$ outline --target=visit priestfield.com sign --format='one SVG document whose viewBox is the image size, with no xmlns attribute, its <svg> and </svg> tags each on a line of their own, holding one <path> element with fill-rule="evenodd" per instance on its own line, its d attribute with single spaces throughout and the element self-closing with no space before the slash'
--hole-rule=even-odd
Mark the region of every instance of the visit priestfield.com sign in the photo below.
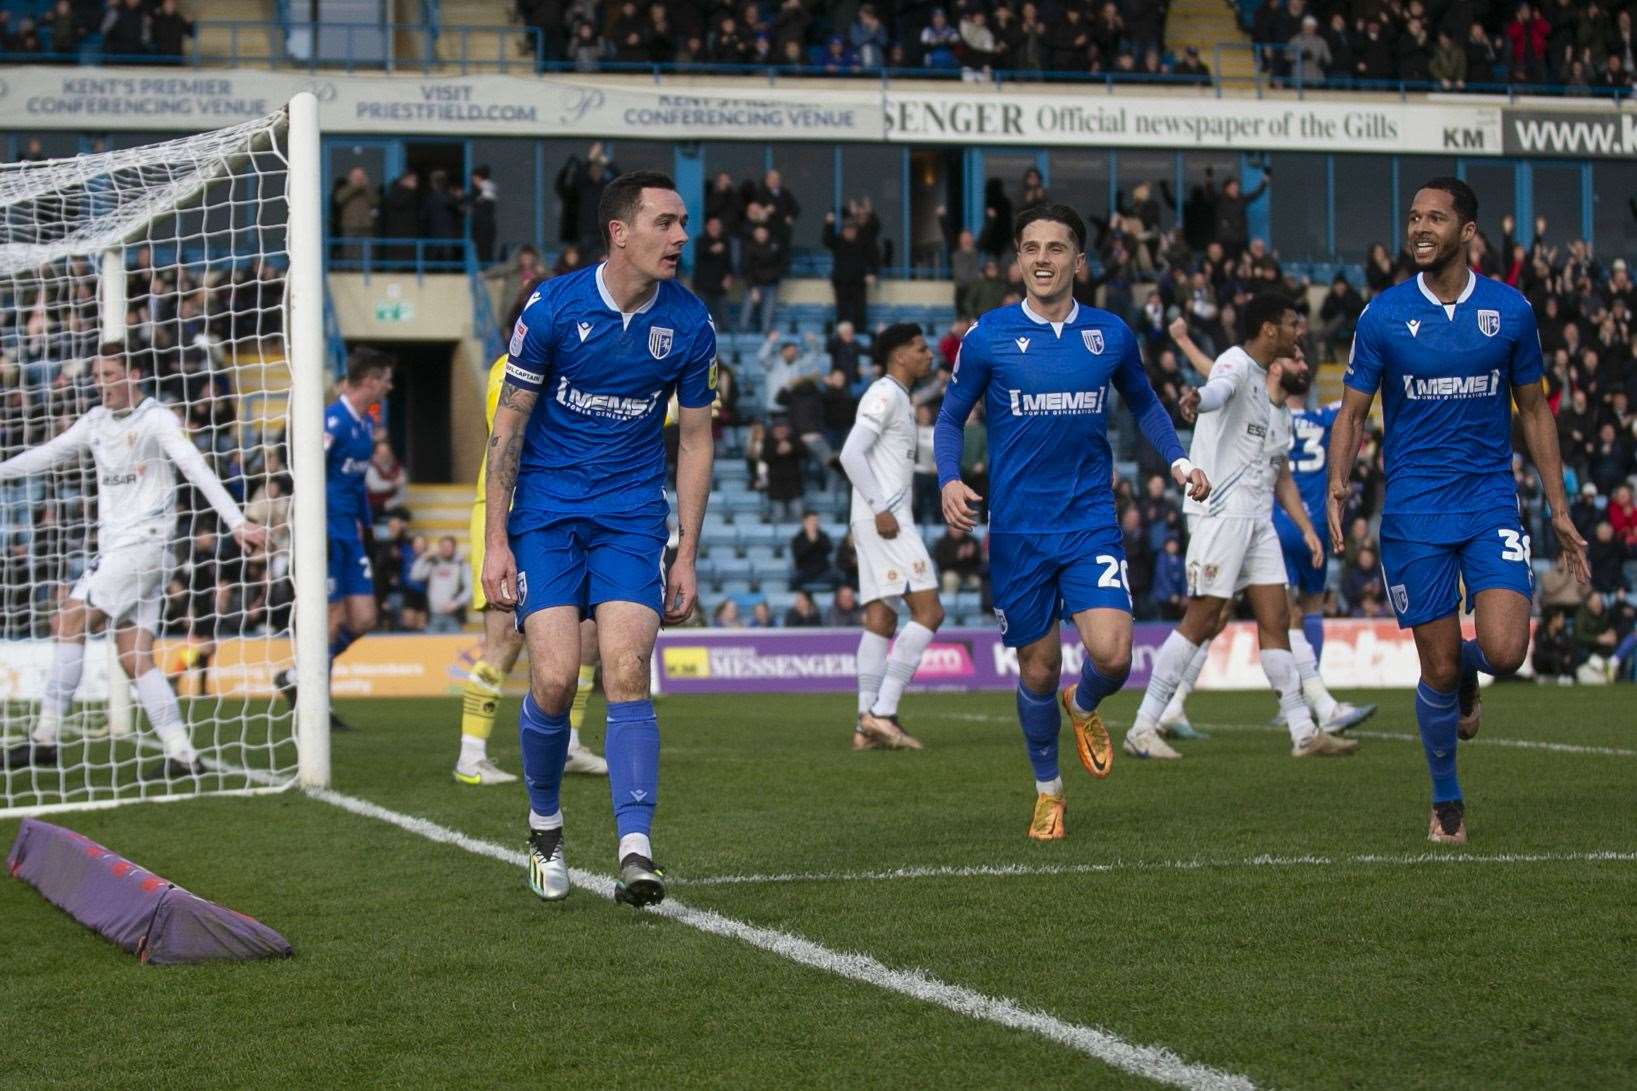
<svg viewBox="0 0 1637 1091">
<path fill-rule="evenodd" d="M 405 76 L 314 76 L 298 71 L 15 67 L 0 73 L 0 127 L 26 132 L 46 129 L 184 131 L 214 128 L 268 114 L 302 90 L 317 95 L 323 131 L 340 134 L 633 137 L 680 140 L 801 140 L 943 144 L 1388 152 L 1498 156 L 1502 146 L 1502 113 L 1498 106 L 1446 100 L 1437 102 L 1259 99 L 1197 93 L 1149 94 L 1065 85 L 1049 93 L 963 84 L 960 91 L 922 91 L 861 80 L 855 88 L 727 79 L 707 84 L 623 83 L 590 77 L 487 75 L 452 78 Z"/>
</svg>

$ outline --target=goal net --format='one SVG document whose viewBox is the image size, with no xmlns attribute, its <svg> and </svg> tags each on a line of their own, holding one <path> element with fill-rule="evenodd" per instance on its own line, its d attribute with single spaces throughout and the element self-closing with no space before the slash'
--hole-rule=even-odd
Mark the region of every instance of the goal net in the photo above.
<svg viewBox="0 0 1637 1091">
<path fill-rule="evenodd" d="M 300 533 L 315 498 L 322 528 L 322 463 L 312 484 L 312 457 L 293 458 L 297 432 L 317 440 L 322 400 L 318 329 L 316 120 L 309 103 L 250 123 L 163 143 L 0 168 L 0 665 L 0 814 L 36 813 L 210 793 L 259 793 L 327 779 L 327 734 L 299 728 L 328 698 L 304 694 L 300 715 L 277 691 L 276 676 L 298 666 L 296 630 L 323 626 L 322 542 Z M 234 539 L 240 514 L 266 529 L 266 543 Z"/>
</svg>

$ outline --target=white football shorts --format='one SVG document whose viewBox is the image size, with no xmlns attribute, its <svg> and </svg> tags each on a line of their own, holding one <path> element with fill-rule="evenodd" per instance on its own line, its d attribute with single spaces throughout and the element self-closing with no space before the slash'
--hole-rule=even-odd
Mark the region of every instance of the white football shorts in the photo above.
<svg viewBox="0 0 1637 1091">
<path fill-rule="evenodd" d="M 1190 596 L 1199 597 L 1231 598 L 1246 587 L 1256 585 L 1285 585 L 1287 578 L 1280 542 L 1271 517 L 1188 515 L 1190 540 L 1186 555 L 1186 569 Z"/>
<path fill-rule="evenodd" d="M 895 600 L 906 593 L 933 590 L 938 587 L 937 573 L 915 524 L 900 521 L 900 531 L 893 539 L 882 539 L 872 521 L 851 523 L 859 570 L 859 602 L 866 603 L 878 600 Z"/>
<path fill-rule="evenodd" d="M 97 556 L 72 587 L 69 597 L 84 602 L 107 617 L 115 627 L 134 625 L 156 635 L 159 631 L 162 614 L 163 594 L 166 583 L 174 567 L 174 559 L 168 545 L 146 543 L 114 550 Z"/>
</svg>

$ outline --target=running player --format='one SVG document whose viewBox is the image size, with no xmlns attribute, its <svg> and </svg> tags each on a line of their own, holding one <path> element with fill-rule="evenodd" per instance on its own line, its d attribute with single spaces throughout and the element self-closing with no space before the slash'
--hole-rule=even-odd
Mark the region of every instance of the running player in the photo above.
<svg viewBox="0 0 1637 1091">
<path fill-rule="evenodd" d="M 568 715 L 580 662 L 579 622 L 595 614 L 608 705 L 605 744 L 618 835 L 616 900 L 637 906 L 664 898 L 663 872 L 653 862 L 650 835 L 658 788 L 659 731 L 649 694 L 649 664 L 660 621 L 681 622 L 695 607 L 697 548 L 710 482 L 715 336 L 705 305 L 674 280 L 687 235 L 686 210 L 670 178 L 656 172 L 633 172 L 609 183 L 596 211 L 609 257 L 603 263 L 547 281 L 515 325 L 488 447 L 483 588 L 488 601 L 514 610 L 529 647 L 531 685 L 520 716 L 521 749 L 530 805 L 528 867 L 531 888 L 551 901 L 569 893 L 558 794 L 570 738 Z M 661 566 L 667 540 L 666 462 L 661 423 L 671 391 L 678 392 L 677 553 L 667 574 Z"/>
<path fill-rule="evenodd" d="M 101 345 L 90 372 L 101 402 L 55 438 L 0 463 L 0 480 L 31 476 L 90 452 L 97 473 L 98 554 L 72 587 L 55 620 L 52 668 L 30 740 L 5 752 L 5 766 L 56 765 L 61 724 L 83 675 L 86 632 L 105 618 L 111 626 L 122 669 L 135 683 L 138 696 L 166 755 L 161 775 L 166 778 L 197 776 L 203 771 L 177 700 L 153 653 L 161 620 L 164 589 L 175 562 L 171 548 L 176 531 L 177 470 L 199 490 L 242 548 L 261 549 L 267 544 L 267 530 L 247 520 L 187 436 L 170 407 L 140 392 L 138 372 L 130 365 L 122 344 L 112 342 Z"/>
<path fill-rule="evenodd" d="M 903 729 L 897 715 L 898 704 L 944 616 L 939 600 L 937 574 L 917 529 L 912 508 L 912 484 L 918 432 L 909 392 L 929 371 L 933 355 L 917 325 L 897 323 L 875 336 L 874 357 L 887 371 L 866 391 L 839 459 L 852 484 L 851 528 L 857 551 L 864 628 L 857 654 L 859 705 L 853 748 L 921 749 L 923 744 Z M 888 652 L 897 624 L 897 599 L 905 601 L 912 617 Z"/>
<path fill-rule="evenodd" d="M 385 353 L 362 345 L 349 353 L 346 377 L 336 401 L 326 410 L 323 442 L 326 455 L 326 515 L 329 615 L 329 661 L 331 668 L 340 654 L 377 625 L 377 609 L 369 547 L 372 524 L 364 478 L 374 451 L 374 423 L 370 415 L 392 389 L 395 360 Z M 298 698 L 293 668 L 276 675 L 275 685 L 293 709 Z M 331 730 L 351 730 L 350 726 L 331 711 Z"/>
<path fill-rule="evenodd" d="M 1254 297 L 1245 308 L 1246 341 L 1218 356 L 1205 388 L 1186 390 L 1179 406 L 1186 420 L 1198 415 L 1190 453 L 1219 484 L 1209 505 L 1190 499 L 1185 506 L 1190 532 L 1187 559 L 1190 599 L 1183 618 L 1160 649 L 1138 714 L 1124 741 L 1125 752 L 1137 757 L 1175 759 L 1181 756 L 1160 737 L 1158 720 L 1200 645 L 1218 629 L 1227 602 L 1243 591 L 1257 621 L 1262 669 L 1279 698 L 1295 756 L 1346 754 L 1357 750 L 1357 741 L 1337 738 L 1316 728 L 1303 697 L 1299 675 L 1289 645 L 1285 572 L 1270 512 L 1275 496 L 1304 533 L 1312 566 L 1323 564 L 1323 551 L 1288 471 L 1289 413 L 1269 397 L 1269 366 L 1295 354 L 1299 318 L 1289 298 L 1270 292 Z"/>
<path fill-rule="evenodd" d="M 1456 770 L 1457 738 L 1472 738 L 1479 729 L 1478 674 L 1508 675 L 1521 665 L 1529 643 L 1533 578 L 1530 539 L 1521 525 L 1511 467 L 1511 400 L 1516 400 L 1523 439 L 1540 477 L 1555 531 L 1572 571 L 1583 584 L 1589 580 L 1584 540 L 1569 517 L 1554 419 L 1541 388 L 1542 358 L 1535 317 L 1527 300 L 1511 287 L 1470 271 L 1466 249 L 1476 231 L 1477 197 L 1468 184 L 1451 176 L 1430 179 L 1414 196 L 1407 223 L 1407 247 L 1419 273 L 1376 297 L 1360 318 L 1332 440 L 1326 520 L 1334 549 L 1342 549 L 1342 511 L 1350 492 L 1349 474 L 1374 395 L 1382 391 L 1386 495 L 1380 530 L 1384 579 L 1400 627 L 1412 629 L 1421 667 L 1414 707 L 1433 787 L 1428 836 L 1432 842 L 1462 844 L 1467 840 L 1464 801 Z M 1461 638 L 1459 578 L 1475 616 L 1476 640 Z"/>
<path fill-rule="evenodd" d="M 1302 685 L 1303 695 L 1323 731 L 1338 732 L 1357 725 L 1375 712 L 1376 705 L 1355 706 L 1335 700 L 1324 685 L 1317 664 L 1323 640 L 1323 606 L 1326 568 L 1312 566 L 1308 543 L 1281 505 L 1274 505 L 1274 519 L 1284 557 L 1293 618 L 1298 606 L 1308 611 L 1301 628 L 1291 627 L 1288 635 Z M 1291 410 L 1291 473 L 1314 527 L 1322 518 L 1323 470 L 1334 406 L 1315 412 L 1305 409 L 1305 396 L 1312 384 L 1312 371 L 1299 357 L 1282 359 L 1269 372 L 1267 384 L 1269 399 Z M 1223 609 L 1190 661 L 1158 722 L 1159 732 L 1166 738 L 1201 739 L 1209 737 L 1193 728 L 1184 706 L 1207 660 L 1211 643 L 1231 619 L 1233 600 L 1223 600 Z M 1197 370 L 1208 375 L 1214 364 L 1190 338 L 1186 318 L 1177 318 L 1169 328 L 1172 339 Z M 1273 724 L 1283 724 L 1282 709 Z"/>
<path fill-rule="evenodd" d="M 473 574 L 473 606 L 483 617 L 485 639 L 463 690 L 460 751 L 453 773 L 458 783 L 484 785 L 516 782 L 517 777 L 500 769 L 487 755 L 487 740 L 491 734 L 503 683 L 519 657 L 525 642 L 514 621 L 513 611 L 488 602 L 481 588 L 485 516 L 486 467 L 480 467 L 469 530 L 469 559 Z M 582 745 L 579 735 L 594 682 L 597 657 L 595 622 L 588 619 L 580 624 L 581 657 L 578 679 L 570 710 L 570 739 L 565 772 L 606 776 L 606 761 Z M 486 389 L 486 423 L 491 428 L 503 381 L 507 356 L 502 354 L 490 367 Z"/>
<path fill-rule="evenodd" d="M 980 496 L 959 479 L 964 422 L 979 399 L 984 400 L 991 478 L 990 564 L 995 610 L 1005 645 L 1019 649 L 1017 707 L 1038 794 L 1027 834 L 1038 841 L 1064 838 L 1065 800 L 1057 758 L 1061 709 L 1071 719 L 1081 763 L 1094 777 L 1107 777 L 1113 750 L 1096 708 L 1102 699 L 1122 687 L 1131 667 L 1132 613 L 1121 534 L 1116 519 L 1106 412 L 1110 383 L 1119 392 L 1142 431 L 1194 499 L 1203 501 L 1211 490 L 1205 475 L 1187 460 L 1163 406 L 1146 379 L 1135 337 L 1123 321 L 1106 311 L 1080 306 L 1073 296 L 1074 279 L 1084 260 L 1085 226 L 1078 213 L 1064 205 L 1042 204 L 1017 216 L 1014 239 L 1026 290 L 1025 301 L 986 313 L 965 333 L 935 429 L 935 450 L 945 519 L 951 527 L 971 530 Z M 1059 619 L 1072 619 L 1087 650 L 1079 682 L 1053 695 L 1062 675 Z"/>
</svg>

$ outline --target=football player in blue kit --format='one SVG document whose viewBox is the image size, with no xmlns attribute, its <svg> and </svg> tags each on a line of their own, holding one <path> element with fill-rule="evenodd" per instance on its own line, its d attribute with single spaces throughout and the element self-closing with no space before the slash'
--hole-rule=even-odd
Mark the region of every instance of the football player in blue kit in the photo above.
<svg viewBox="0 0 1637 1091">
<path fill-rule="evenodd" d="M 605 751 L 618 836 L 616 900 L 637 906 L 664 898 L 663 872 L 653 861 L 650 835 L 658 788 L 659 732 L 649 690 L 649 663 L 661 621 L 680 622 L 693 610 L 696 595 L 695 561 L 712 472 L 711 425 L 716 339 L 706 306 L 674 279 L 687 236 L 685 207 L 670 178 L 656 172 L 632 172 L 611 181 L 597 207 L 608 255 L 603 263 L 546 281 L 528 301 L 514 328 L 487 451 L 482 585 L 487 600 L 512 610 L 529 648 L 531 685 L 520 716 L 521 751 L 529 801 L 528 876 L 533 891 L 546 901 L 564 898 L 570 889 L 558 795 L 570 738 L 570 709 L 581 664 L 580 622 L 594 616 L 608 701 Z M 661 428 L 673 390 L 679 405 L 680 443 L 676 475 L 678 548 L 668 574 L 661 565 L 667 541 L 666 460 Z"/>
<path fill-rule="evenodd" d="M 365 478 L 375 445 L 375 425 L 371 413 L 393 388 L 394 358 L 381 351 L 362 345 L 350 351 L 345 379 L 336 401 L 326 409 L 324 430 L 330 664 L 357 640 L 376 627 L 377 615 L 374 581 L 369 548 L 372 523 Z M 293 709 L 297 703 L 294 670 L 285 670 L 275 677 L 276 686 Z M 332 712 L 331 730 L 350 730 L 349 726 Z"/>
<path fill-rule="evenodd" d="M 1467 839 L 1464 801 L 1456 770 L 1457 738 L 1472 738 L 1479 729 L 1478 674 L 1508 675 L 1521 665 L 1529 643 L 1533 580 L 1530 539 L 1521 522 L 1511 468 L 1511 402 L 1516 401 L 1523 439 L 1540 477 L 1555 531 L 1572 570 L 1583 583 L 1589 580 L 1584 540 L 1569 519 L 1556 426 L 1541 386 L 1542 358 L 1535 317 L 1525 296 L 1499 281 L 1479 276 L 1467 266 L 1468 245 L 1476 230 L 1477 196 L 1464 181 L 1444 176 L 1428 181 L 1413 198 L 1407 225 L 1407 245 L 1419 274 L 1379 294 L 1359 318 L 1342 404 L 1333 426 L 1327 506 L 1328 528 L 1334 549 L 1343 548 L 1343 512 L 1364 421 L 1378 390 L 1383 402 L 1386 497 L 1380 530 L 1382 570 L 1399 626 L 1412 629 L 1422 670 L 1414 706 L 1433 787 L 1428 840 L 1462 845 Z M 1476 639 L 1463 640 L 1459 620 L 1460 584 L 1475 615 Z"/>
<path fill-rule="evenodd" d="M 1186 457 L 1166 412 L 1146 378 L 1135 337 L 1123 321 L 1109 312 L 1079 305 L 1072 292 L 1076 272 L 1084 260 L 1085 226 L 1079 215 L 1065 205 L 1039 205 L 1016 218 L 1015 242 L 1026 291 L 1025 301 L 982 315 L 963 338 L 933 436 L 945 520 L 968 531 L 975 525 L 974 503 L 983 499 L 959 479 L 962 431 L 975 403 L 984 400 L 990 466 L 990 566 L 995 610 L 1006 646 L 1018 648 L 1017 710 L 1034 773 L 1037 799 L 1027 834 L 1038 841 L 1065 837 L 1063 788 L 1057 757 L 1062 711 L 1071 718 L 1081 763 L 1095 778 L 1108 775 L 1113 748 L 1096 708 L 1103 698 L 1121 688 L 1131 669 L 1132 605 L 1112 487 L 1113 465 L 1106 431 L 1109 388 L 1117 390 L 1142 431 L 1194 499 L 1205 500 L 1211 485 Z M 1061 674 L 1060 620 L 1073 620 L 1086 651 L 1079 682 L 1055 693 Z"/>
</svg>

